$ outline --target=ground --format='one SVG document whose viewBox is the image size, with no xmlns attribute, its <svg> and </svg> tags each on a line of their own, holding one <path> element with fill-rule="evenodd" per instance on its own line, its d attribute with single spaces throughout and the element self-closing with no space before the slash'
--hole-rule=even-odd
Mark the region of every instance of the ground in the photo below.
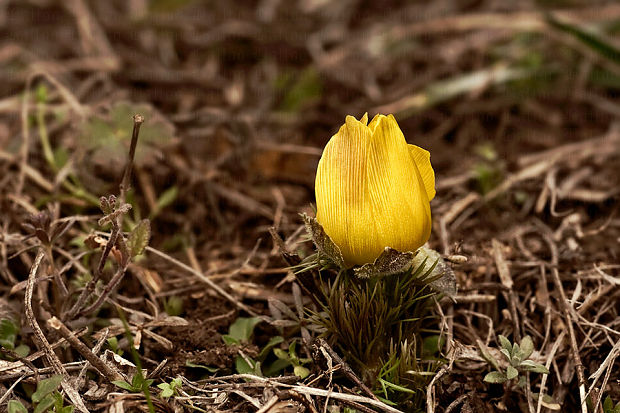
<svg viewBox="0 0 620 413">
<path fill-rule="evenodd" d="M 283 337 L 274 347 L 284 353 L 296 341 L 298 359 L 312 355 L 301 336 L 317 334 L 304 328 L 302 307 L 313 305 L 296 287 L 295 277 L 269 234 L 272 226 L 290 250 L 310 254 L 299 213 L 313 214 L 315 169 L 323 147 L 348 115 L 394 113 L 408 141 L 430 151 L 438 196 L 432 201 L 433 229 L 428 245 L 452 260 L 459 291 L 454 302 L 444 297 L 433 310 L 445 344 L 440 353 L 445 363 L 420 395 L 425 411 L 585 411 L 611 413 L 620 401 L 619 207 L 620 181 L 620 41 L 620 5 L 613 1 L 501 0 L 372 1 L 272 0 L 230 2 L 178 0 L 87 1 L 0 1 L 0 320 L 0 388 L 2 408 L 11 400 L 28 407 L 43 404 L 32 396 L 38 382 L 59 375 L 76 379 L 56 383 L 46 394 L 64 394 L 64 403 L 99 411 L 179 411 L 325 411 L 326 397 L 320 391 L 331 388 L 330 410 L 391 411 L 338 371 L 332 381 L 321 362 L 288 358 L 270 378 L 241 377 L 240 359 L 259 359 L 270 338 Z M 515 344 L 530 336 L 534 345 L 530 359 L 547 367 L 549 374 L 528 373 L 524 383 L 484 381 L 496 361 L 501 372 L 508 368 L 500 335 Z M 134 113 L 144 116 L 128 192 L 119 188 L 131 140 Z M 115 231 L 117 217 L 101 223 L 100 196 L 115 195 L 132 205 Z M 131 230 L 148 217 L 151 233 L 128 235 L 131 260 L 119 245 L 105 249 L 111 234 Z M 125 386 L 111 383 L 131 379 L 139 362 L 153 386 Z M 178 377 L 183 381 L 171 397 L 162 397 L 160 386 Z M 229 329 L 240 318 L 261 317 L 240 332 Z M 75 304 L 84 290 L 85 309 L 104 293 L 101 305 L 84 312 Z M 293 367 L 301 362 L 310 374 L 305 380 L 295 376 Z M 96 365 L 99 354 L 104 357 L 104 368 Z"/>
</svg>

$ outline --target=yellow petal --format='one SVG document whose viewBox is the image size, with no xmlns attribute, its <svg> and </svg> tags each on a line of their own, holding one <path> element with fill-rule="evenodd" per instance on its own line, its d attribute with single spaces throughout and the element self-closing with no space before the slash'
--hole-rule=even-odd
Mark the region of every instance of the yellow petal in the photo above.
<svg viewBox="0 0 620 413">
<path fill-rule="evenodd" d="M 362 264 L 374 261 L 388 246 L 401 251 L 414 251 L 426 242 L 430 236 L 431 222 L 429 195 L 432 188 L 434 196 L 434 174 L 430 165 L 428 153 L 422 149 L 408 145 L 393 116 L 376 115 L 367 127 L 368 118 L 366 113 L 359 121 L 348 115 L 345 123 L 327 144 L 319 162 L 315 184 L 317 207 L 317 219 L 330 237 L 340 248 L 346 265 Z"/>
<path fill-rule="evenodd" d="M 317 206 L 317 219 L 331 239 L 338 245 L 347 264 L 359 263 L 362 257 L 373 259 L 365 253 L 369 249 L 368 243 L 371 239 L 370 234 L 374 233 L 374 225 L 369 205 L 369 197 L 366 182 L 366 159 L 371 136 L 368 127 L 363 123 L 348 115 L 345 123 L 327 144 L 318 165 L 315 186 Z"/>
<path fill-rule="evenodd" d="M 381 115 L 371 121 L 370 130 L 374 127 L 368 159 L 367 169 L 369 191 L 372 202 L 373 215 L 377 232 L 373 238 L 372 249 L 380 254 L 387 245 L 400 251 L 415 251 L 429 239 L 431 227 L 431 218 L 429 200 L 422 177 L 410 153 L 409 147 L 393 115 L 385 116 Z"/>
<path fill-rule="evenodd" d="M 419 171 L 423 181 L 429 201 L 435 197 L 435 178 L 434 171 L 432 168 L 430 160 L 430 153 L 422 148 L 414 145 L 409 145 L 409 150 L 414 162 L 416 165 Z"/>
<path fill-rule="evenodd" d="M 385 117 L 385 115 L 378 114 L 376 115 L 375 115 L 368 125 L 369 129 L 370 129 L 371 133 L 374 133 L 376 127 L 379 121 L 379 119 L 381 119 Z"/>
<path fill-rule="evenodd" d="M 363 125 L 367 125 L 368 123 L 368 114 L 366 111 L 365 113 L 360 120 L 360 121 Z"/>
</svg>

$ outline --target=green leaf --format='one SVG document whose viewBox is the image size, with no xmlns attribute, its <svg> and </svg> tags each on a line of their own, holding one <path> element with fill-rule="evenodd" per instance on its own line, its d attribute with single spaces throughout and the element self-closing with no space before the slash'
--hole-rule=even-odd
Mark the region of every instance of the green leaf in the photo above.
<svg viewBox="0 0 620 413">
<path fill-rule="evenodd" d="M 254 364 L 252 365 L 248 363 L 245 358 L 241 357 L 242 356 L 237 356 L 235 360 L 235 367 L 238 373 L 241 374 L 256 374 L 255 367 L 256 367 L 256 363 L 252 360 L 249 357 L 248 360 Z"/>
<path fill-rule="evenodd" d="M 283 360 L 290 360 L 289 353 L 283 350 L 278 348 L 274 348 L 273 351 L 277 358 Z"/>
<path fill-rule="evenodd" d="M 143 380 L 142 376 L 139 374 L 137 373 L 133 375 L 131 384 L 134 389 L 140 389 L 142 384 Z"/>
<path fill-rule="evenodd" d="M 14 349 L 15 342 L 19 329 L 15 322 L 9 319 L 2 319 L 0 322 L 0 346 L 10 350 Z"/>
<path fill-rule="evenodd" d="M 116 102 L 110 109 L 108 116 L 89 116 L 82 126 L 81 131 L 76 136 L 79 141 L 80 147 L 93 154 L 93 160 L 100 163 L 105 161 L 108 167 L 117 168 L 122 168 L 126 158 L 131 140 L 133 126 L 132 115 L 139 114 L 144 115 L 145 121 L 141 126 L 138 145 L 136 149 L 135 160 L 136 165 L 144 165 L 155 164 L 160 157 L 162 150 L 171 147 L 174 143 L 174 125 L 164 118 L 153 106 L 145 104 L 136 104 L 132 102 Z"/>
<path fill-rule="evenodd" d="M 185 365 L 188 367 L 193 368 L 199 368 L 204 369 L 210 372 L 210 373 L 214 373 L 218 371 L 219 369 L 216 367 L 206 366 L 194 363 L 190 361 L 186 361 Z"/>
<path fill-rule="evenodd" d="M 520 367 L 524 368 L 526 370 L 531 372 L 545 374 L 549 374 L 549 370 L 543 365 L 530 360 L 523 360 L 525 361 L 521 362 Z"/>
<path fill-rule="evenodd" d="M 229 328 L 229 332 L 228 336 L 232 337 L 240 342 L 248 342 L 253 333 L 254 327 L 262 320 L 258 317 L 253 317 L 249 318 L 243 317 L 238 317 L 235 321 Z"/>
<path fill-rule="evenodd" d="M 602 56 L 616 63 L 620 63 L 620 49 L 616 48 L 613 43 L 607 41 L 597 34 L 585 30 L 576 25 L 561 22 L 551 15 L 547 15 L 547 20 L 550 25 L 572 36 Z"/>
<path fill-rule="evenodd" d="M 485 382 L 498 384 L 499 383 L 503 383 L 507 381 L 508 380 L 505 374 L 497 371 L 495 371 L 488 373 L 483 379 Z"/>
<path fill-rule="evenodd" d="M 532 339 L 530 336 L 525 336 L 522 340 L 520 345 L 523 355 L 522 360 L 528 359 L 533 352 L 534 347 Z"/>
<path fill-rule="evenodd" d="M 445 337 L 441 337 L 440 335 L 434 335 L 423 338 L 422 353 L 423 358 L 435 356 L 438 354 L 445 343 Z"/>
<path fill-rule="evenodd" d="M 265 368 L 264 371 L 265 376 L 274 376 L 278 374 L 285 369 L 291 365 L 290 361 L 287 359 L 277 359 L 272 363 Z"/>
<path fill-rule="evenodd" d="M 64 399 L 62 394 L 56 391 L 53 394 L 55 400 L 54 405 L 54 409 L 55 411 L 59 411 L 63 407 L 64 403 Z"/>
<path fill-rule="evenodd" d="M 387 388 L 401 392 L 409 393 L 414 394 L 415 392 L 414 390 L 392 383 L 384 379 L 378 378 L 379 382 L 381 383 L 382 387 Z"/>
<path fill-rule="evenodd" d="M 286 93 L 281 104 L 281 108 L 286 111 L 295 112 L 303 108 L 304 106 L 320 97 L 322 93 L 322 84 L 320 76 L 316 69 L 311 66 L 295 75 L 290 75 L 280 80 L 276 86 L 284 90 Z"/>
<path fill-rule="evenodd" d="M 150 227 L 150 222 L 148 219 L 144 219 L 137 224 L 137 225 L 129 235 L 126 243 L 129 249 L 131 257 L 134 257 L 141 254 L 144 250 L 148 244 L 150 237 L 151 232 Z"/>
<path fill-rule="evenodd" d="M 8 413 L 28 413 L 28 411 L 24 405 L 20 402 L 16 400 L 10 400 L 7 405 Z"/>
<path fill-rule="evenodd" d="M 139 391 L 139 389 L 135 389 L 132 385 L 127 382 L 123 380 L 119 380 L 115 381 L 112 381 L 113 384 L 120 388 L 128 391 L 133 392 Z"/>
<path fill-rule="evenodd" d="M 37 385 L 36 391 L 32 394 L 31 399 L 34 403 L 39 403 L 48 395 L 54 392 L 59 386 L 63 380 L 63 376 L 59 375 L 55 375 L 47 379 L 41 380 Z"/>
<path fill-rule="evenodd" d="M 289 345 L 288 351 L 290 359 L 295 362 L 299 361 L 298 360 L 298 358 L 296 354 L 296 345 L 297 343 L 294 339 Z"/>
<path fill-rule="evenodd" d="M 157 200 L 155 208 L 152 212 L 151 210 L 150 218 L 154 218 L 156 216 L 166 207 L 170 205 L 175 201 L 178 196 L 178 186 L 172 186 L 163 192 Z"/>
<path fill-rule="evenodd" d="M 259 354 L 257 358 L 262 361 L 268 356 L 270 349 L 279 344 L 283 342 L 284 340 L 282 336 L 275 336 L 271 338 L 270 338 L 269 342 L 265 345 Z"/>
<path fill-rule="evenodd" d="M 305 378 L 310 374 L 310 370 L 305 367 L 299 365 L 294 367 L 294 374 L 300 378 L 300 379 L 304 379 Z"/>
<path fill-rule="evenodd" d="M 33 413 L 42 413 L 46 412 L 49 408 L 53 406 L 55 402 L 55 398 L 53 394 L 47 394 L 39 401 L 35 408 Z"/>
<path fill-rule="evenodd" d="M 225 344 L 230 345 L 239 345 L 240 343 L 241 342 L 237 339 L 229 335 L 222 335 L 221 337 Z"/>
<path fill-rule="evenodd" d="M 501 335 L 498 336 L 498 337 L 501 347 L 507 351 L 509 355 L 508 358 L 510 359 L 512 355 L 512 353 L 513 347 L 511 343 L 505 336 Z"/>
<path fill-rule="evenodd" d="M 184 303 L 183 298 L 179 297 L 180 296 L 173 295 L 166 300 L 164 304 L 164 309 L 167 314 L 171 316 L 178 316 L 182 314 L 183 310 L 183 305 Z"/>
<path fill-rule="evenodd" d="M 603 404 L 603 409 L 605 413 L 609 413 L 612 409 L 613 411 L 613 401 L 610 396 L 607 396 L 604 401 Z"/>
<path fill-rule="evenodd" d="M 154 379 L 145 379 L 143 376 L 136 373 L 132 379 L 132 384 L 127 383 L 123 381 L 117 381 L 112 383 L 116 384 L 119 387 L 123 388 L 132 392 L 141 392 L 148 387 L 154 383 Z M 129 388 L 125 387 L 129 385 Z M 126 383 L 125 385 L 121 383 Z"/>
<path fill-rule="evenodd" d="M 171 385 L 167 383 L 161 383 L 156 386 L 163 391 L 160 392 L 160 397 L 163 398 L 168 398 L 174 395 L 174 391 Z"/>
<path fill-rule="evenodd" d="M 483 343 L 480 343 L 479 348 L 480 353 L 483 358 L 492 366 L 497 370 L 500 370 L 499 364 L 495 357 L 491 354 Z"/>
<path fill-rule="evenodd" d="M 518 376 L 518 372 L 517 369 L 512 366 L 508 366 L 506 372 L 506 378 L 510 380 L 515 378 Z"/>
<path fill-rule="evenodd" d="M 561 410 L 561 408 L 560 404 L 555 401 L 552 397 L 546 394 L 542 394 L 542 406 L 550 410 L 557 411 Z M 539 398 L 540 397 L 539 393 L 533 393 L 534 398 L 537 402 Z"/>
<path fill-rule="evenodd" d="M 28 345 L 24 344 L 19 344 L 14 350 L 15 353 L 19 356 L 23 358 L 27 357 L 29 355 L 30 351 L 30 349 Z"/>
<path fill-rule="evenodd" d="M 501 348 L 500 351 L 506 358 L 507 360 L 511 361 L 512 359 L 510 352 L 511 351 L 504 349 L 506 348 Z"/>
</svg>

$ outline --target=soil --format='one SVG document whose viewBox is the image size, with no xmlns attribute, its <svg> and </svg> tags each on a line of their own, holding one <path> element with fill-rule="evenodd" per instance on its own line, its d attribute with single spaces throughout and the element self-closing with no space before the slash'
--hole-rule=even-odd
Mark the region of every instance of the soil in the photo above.
<svg viewBox="0 0 620 413">
<path fill-rule="evenodd" d="M 618 27 L 620 8 L 614 1 L 462 0 L 409 1 L 389 0 L 325 2 L 154 0 L 149 1 L 11 0 L 0 3 L 0 315 L 19 331 L 2 337 L 1 362 L 17 360 L 16 346 L 28 345 L 31 353 L 47 348 L 34 333 L 35 321 L 52 345 L 60 336 L 46 322 L 55 315 L 96 353 L 117 350 L 101 336 L 116 337 L 127 362 L 134 363 L 123 316 L 153 384 L 150 389 L 157 411 L 308 411 L 371 410 L 371 396 L 360 405 L 312 393 L 327 388 L 337 393 L 364 395 L 352 378 L 339 372 L 333 377 L 314 360 L 307 361 L 310 377 L 297 380 L 291 363 L 279 371 L 281 376 L 256 382 L 237 375 L 235 361 L 240 354 L 255 358 L 273 336 L 285 337 L 277 347 L 285 353 L 295 341 L 299 357 L 310 357 L 302 339 L 307 324 L 298 320 L 301 301 L 311 307 L 309 298 L 296 295 L 293 275 L 268 232 L 273 227 L 290 249 L 306 256 L 314 251 L 304 234 L 299 213 L 313 214 L 315 171 L 322 149 L 348 115 L 394 113 L 408 142 L 430 150 L 438 194 L 432 203 L 433 231 L 428 244 L 446 257 L 463 256 L 467 261 L 454 266 L 459 292 L 455 302 L 444 299 L 437 308 L 439 327 L 448 341 L 443 354 L 447 362 L 428 393 L 423 389 L 423 410 L 438 412 L 495 412 L 536 411 L 538 392 L 546 394 L 540 411 L 580 411 L 585 398 L 591 411 L 610 413 L 609 404 L 619 403 L 620 277 L 620 161 Z M 118 244 L 92 291 L 88 289 L 113 227 L 100 220 L 99 196 L 120 195 L 119 185 L 131 140 L 133 114 L 144 114 L 127 202 L 132 205 L 123 222 L 125 236 L 141 219 L 150 219 L 149 250 L 136 258 L 100 308 L 87 314 L 70 313 L 82 291 L 91 291 L 87 304 L 104 291 L 123 258 Z M 2 404 L 15 399 L 31 409 L 32 386 L 53 372 L 78 377 L 84 356 L 74 342 L 56 351 L 56 365 L 40 354 L 25 363 L 27 369 L 0 371 Z M 550 375 L 529 373 L 527 388 L 512 382 L 494 385 L 483 380 L 493 367 L 480 355 L 488 349 L 501 360 L 499 335 L 514 342 L 531 335 L 534 345 L 533 361 L 548 365 Z M 77 388 L 79 394 L 96 385 L 105 391 L 96 403 L 85 398 L 89 411 L 149 411 L 146 396 L 110 384 L 115 380 L 91 366 Z M 277 324 L 259 323 L 247 343 L 227 346 L 222 339 L 238 316 L 279 320 Z M 182 391 L 171 398 L 160 398 L 158 385 L 177 377 L 184 377 Z M 39 251 L 44 253 L 30 299 L 25 288 Z M 73 222 L 67 231 L 45 244 L 65 219 Z M 101 237 L 96 249 L 83 245 L 91 233 Z M 31 220 L 40 210 L 49 215 L 51 224 Z M 182 304 L 176 313 L 168 308 L 177 297 Z M 55 284 L 55 270 L 68 291 Z M 76 403 L 64 388 L 64 403 Z M 17 377 L 24 383 L 8 390 Z M 214 369 L 187 367 L 188 362 Z M 35 316 L 26 315 L 31 302 Z"/>
</svg>

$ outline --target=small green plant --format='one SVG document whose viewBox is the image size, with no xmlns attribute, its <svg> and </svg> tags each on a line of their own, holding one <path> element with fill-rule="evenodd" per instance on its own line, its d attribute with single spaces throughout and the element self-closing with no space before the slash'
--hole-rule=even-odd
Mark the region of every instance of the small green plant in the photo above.
<svg viewBox="0 0 620 413">
<path fill-rule="evenodd" d="M 528 359 L 534 350 L 532 338 L 528 336 L 524 337 L 520 344 L 514 343 L 513 345 L 506 337 L 499 335 L 499 340 L 501 347 L 500 351 L 505 357 L 509 363 L 508 367 L 504 370 L 500 367 L 498 362 L 494 359 L 490 360 L 491 364 L 495 367 L 496 371 L 492 371 L 485 376 L 484 381 L 491 383 L 503 383 L 513 379 L 517 379 L 520 386 L 525 384 L 525 378 L 522 373 L 528 372 L 549 374 L 548 369 L 543 365 Z M 488 354 L 487 356 L 493 357 Z"/>
<path fill-rule="evenodd" d="M 504 166 L 492 144 L 487 143 L 476 146 L 475 151 L 479 158 L 479 162 L 474 165 L 473 169 L 473 173 L 478 191 L 483 195 L 485 195 L 490 192 L 502 181 Z"/>
<path fill-rule="evenodd" d="M 299 72 L 286 71 L 277 78 L 274 85 L 276 90 L 283 93 L 280 108 L 286 112 L 296 112 L 320 98 L 323 92 L 323 84 L 318 72 L 311 67 Z"/>
<path fill-rule="evenodd" d="M 235 366 L 238 373 L 243 374 L 252 374 L 260 376 L 271 376 L 279 374 L 285 369 L 292 366 L 294 374 L 301 378 L 306 378 L 309 374 L 309 370 L 303 365 L 311 361 L 307 358 L 302 358 L 297 355 L 296 348 L 296 341 L 292 341 L 288 347 L 288 351 L 275 347 L 284 342 L 283 336 L 273 336 L 263 347 L 256 358 L 254 359 L 242 353 L 236 357 Z M 250 341 L 254 328 L 262 319 L 255 317 L 249 318 L 239 317 L 229 328 L 229 334 L 222 336 L 223 341 L 229 345 L 241 345 Z M 276 360 L 267 362 L 271 353 L 275 354 Z"/>
<path fill-rule="evenodd" d="M 28 410 L 25 408 L 21 402 L 14 400 L 10 400 L 8 403 L 7 407 L 8 413 L 28 413 Z"/>
<path fill-rule="evenodd" d="M 183 305 L 184 303 L 182 298 L 178 296 L 170 296 L 164 303 L 164 310 L 168 315 L 173 316 L 180 316 L 184 310 Z"/>
<path fill-rule="evenodd" d="M 122 101 L 113 104 L 106 115 L 97 114 L 88 118 L 82 125 L 81 132 L 76 136 L 81 146 L 89 152 L 97 155 L 92 157 L 93 162 L 100 163 L 104 160 L 107 166 L 121 167 L 119 161 L 127 151 L 129 143 L 126 138 L 132 134 L 131 124 L 127 120 L 127 113 L 139 113 L 150 121 L 141 127 L 141 145 L 137 148 L 135 160 L 137 165 L 153 164 L 158 158 L 158 152 L 174 144 L 174 126 L 158 113 L 153 106 L 146 104 L 137 104 L 132 102 Z"/>
<path fill-rule="evenodd" d="M 75 410 L 73 406 L 64 406 L 64 399 L 61 393 L 57 390 L 64 378 L 60 375 L 56 375 L 38 382 L 35 392 L 31 396 L 32 404 L 34 408 L 33 413 L 53 412 L 58 413 L 71 413 Z M 15 400 L 10 400 L 7 406 L 8 413 L 23 413 L 28 412 L 27 408 L 20 402 Z"/>
<path fill-rule="evenodd" d="M 438 252 L 423 247 L 403 252 L 387 247 L 374 261 L 353 267 L 347 266 L 339 246 L 329 237 L 317 219 L 301 214 L 310 238 L 316 246 L 316 253 L 303 258 L 282 248 L 283 255 L 293 270 L 301 287 L 317 305 L 316 309 L 306 308 L 303 324 L 307 330 L 319 333 L 337 354 L 341 354 L 362 383 L 388 404 L 395 404 L 407 411 L 421 410 L 425 398 L 422 389 L 444 361 L 439 357 L 440 341 L 436 336 L 435 321 L 432 309 L 436 299 L 442 295 L 452 297 L 456 296 L 456 279 L 454 273 Z M 432 335 L 433 339 L 424 345 L 425 339 Z M 273 236 L 279 246 L 278 238 Z"/>
<path fill-rule="evenodd" d="M 26 357 L 29 353 L 30 349 L 27 345 L 23 344 L 16 345 L 17 337 L 19 333 L 19 327 L 16 322 L 10 319 L 0 319 L 0 346 L 12 351 L 19 357 Z"/>
<path fill-rule="evenodd" d="M 226 345 L 241 345 L 248 342 L 252 336 L 254 328 L 261 320 L 260 318 L 256 317 L 246 318 L 248 317 L 239 317 L 230 325 L 228 334 L 221 337 Z M 235 360 L 236 371 L 241 374 L 254 374 L 262 376 L 260 365 L 260 362 L 255 361 L 244 354 L 239 354 Z"/>
<path fill-rule="evenodd" d="M 107 343 L 111 351 L 120 356 L 124 355 L 124 351 L 119 347 L 118 340 L 116 337 L 112 337 L 107 339 Z"/>
<path fill-rule="evenodd" d="M 112 383 L 118 387 L 133 393 L 141 393 L 150 387 L 154 381 L 153 379 L 147 379 L 141 374 L 136 373 L 132 378 L 131 384 L 126 381 L 122 380 L 113 381 Z"/>
<path fill-rule="evenodd" d="M 607 396 L 604 401 L 603 404 L 603 412 L 606 413 L 620 413 L 620 402 L 619 402 L 614 405 L 614 403 L 610 396 Z"/>
<path fill-rule="evenodd" d="M 287 351 L 274 347 L 273 352 L 278 359 L 266 368 L 265 369 L 265 373 L 268 377 L 276 374 L 288 367 L 292 366 L 295 375 L 302 379 L 306 378 L 310 374 L 310 370 L 302 365 L 309 363 L 312 359 L 308 358 L 300 358 L 296 352 L 296 341 L 292 341 Z"/>
<path fill-rule="evenodd" d="M 483 378 L 485 382 L 504 385 L 504 398 L 509 399 L 512 391 L 515 387 L 523 391 L 528 392 L 532 391 L 527 387 L 527 382 L 525 373 L 530 372 L 534 373 L 549 374 L 548 369 L 544 366 L 529 359 L 534 349 L 532 338 L 528 336 L 523 338 L 520 344 L 515 343 L 513 345 L 505 336 L 499 335 L 498 338 L 501 346 L 500 351 L 507 360 L 509 364 L 505 370 L 501 368 L 498 362 L 489 352 L 483 351 L 482 355 L 496 370 L 489 373 Z M 533 399 L 537 400 L 542 397 L 541 405 L 554 411 L 560 410 L 561 406 L 549 395 L 546 394 L 532 393 Z"/>
<path fill-rule="evenodd" d="M 157 387 L 162 390 L 160 393 L 160 397 L 166 399 L 176 395 L 178 395 L 178 391 L 182 386 L 182 378 L 173 378 L 170 383 L 166 383 L 166 382 L 158 384 Z"/>
<path fill-rule="evenodd" d="M 248 318 L 244 317 L 239 317 L 230 325 L 228 334 L 221 336 L 224 342 L 229 345 L 236 344 L 238 345 L 249 341 L 253 333 L 254 328 L 259 322 L 260 324 L 261 319 L 257 317 Z"/>
</svg>

